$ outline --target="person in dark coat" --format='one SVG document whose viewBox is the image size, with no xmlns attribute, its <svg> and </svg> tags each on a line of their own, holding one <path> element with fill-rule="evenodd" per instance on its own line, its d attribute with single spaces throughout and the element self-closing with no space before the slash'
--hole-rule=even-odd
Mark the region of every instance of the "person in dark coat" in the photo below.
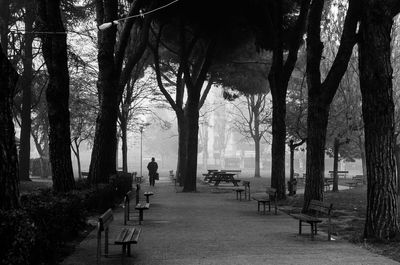
<svg viewBox="0 0 400 265">
<path fill-rule="evenodd" d="M 151 162 L 148 163 L 147 168 L 149 171 L 149 178 L 150 186 L 154 186 L 155 184 L 155 180 L 158 168 L 158 164 L 155 162 L 155 158 L 153 157 L 152 156 Z"/>
</svg>

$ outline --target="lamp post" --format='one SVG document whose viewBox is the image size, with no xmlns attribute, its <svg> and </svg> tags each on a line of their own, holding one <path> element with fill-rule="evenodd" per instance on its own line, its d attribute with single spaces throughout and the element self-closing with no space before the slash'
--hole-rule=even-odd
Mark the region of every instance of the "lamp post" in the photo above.
<svg viewBox="0 0 400 265">
<path fill-rule="evenodd" d="M 142 157 L 142 138 L 144 126 L 144 124 L 140 124 L 139 128 L 140 132 L 140 175 L 143 180 L 142 169 L 142 162 L 143 164 Z"/>
<path fill-rule="evenodd" d="M 143 150 L 143 134 L 144 128 L 150 125 L 150 123 L 145 122 L 145 117 L 143 116 L 139 125 L 140 137 L 140 175 L 142 178 L 143 180 L 142 168 L 143 162 L 142 158 Z"/>
</svg>

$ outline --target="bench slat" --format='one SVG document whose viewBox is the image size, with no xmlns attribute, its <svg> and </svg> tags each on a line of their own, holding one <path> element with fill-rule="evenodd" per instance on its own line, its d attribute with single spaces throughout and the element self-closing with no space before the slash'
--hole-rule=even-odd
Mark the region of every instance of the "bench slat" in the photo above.
<svg viewBox="0 0 400 265">
<path fill-rule="evenodd" d="M 136 209 L 149 209 L 150 205 L 150 203 L 138 203 L 135 208 Z"/>
<path fill-rule="evenodd" d="M 322 222 L 322 220 L 315 217 L 303 214 L 291 214 L 289 215 L 296 219 L 308 222 L 318 222 L 316 223 Z"/>
</svg>

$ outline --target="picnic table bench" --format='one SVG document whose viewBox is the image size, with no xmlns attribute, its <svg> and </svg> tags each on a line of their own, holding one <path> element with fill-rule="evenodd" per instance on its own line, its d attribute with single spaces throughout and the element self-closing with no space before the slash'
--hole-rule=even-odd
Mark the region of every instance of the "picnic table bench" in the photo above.
<svg viewBox="0 0 400 265">
<path fill-rule="evenodd" d="M 236 199 L 238 200 L 240 194 L 240 202 L 242 198 L 242 194 L 243 190 L 245 194 L 245 199 L 251 200 L 250 199 L 250 181 L 242 181 L 242 187 L 236 187 L 232 189 L 236 192 Z"/>
<path fill-rule="evenodd" d="M 254 194 L 252 198 L 257 201 L 257 209 L 259 214 L 260 212 L 260 206 L 262 203 L 263 207 L 263 213 L 265 216 L 266 209 L 266 205 L 268 202 L 268 208 L 270 213 L 271 211 L 271 203 L 273 203 L 275 208 L 275 215 L 277 215 L 277 192 L 275 188 L 266 187 L 266 193 L 258 193 Z"/>
<path fill-rule="evenodd" d="M 97 233 L 97 260 L 99 261 L 101 256 L 102 248 L 101 246 L 102 242 L 102 232 L 104 232 L 104 255 L 108 258 L 108 252 L 109 238 L 108 234 L 110 225 L 113 220 L 113 213 L 111 209 L 109 209 L 98 218 Z M 119 232 L 113 243 L 117 245 L 122 245 L 122 253 L 124 256 L 125 252 L 129 257 L 131 255 L 130 248 L 131 244 L 137 244 L 138 242 L 141 231 L 141 229 L 136 227 L 123 227 Z"/>
<path fill-rule="evenodd" d="M 321 201 L 315 200 L 311 200 L 308 206 L 307 212 L 311 212 L 309 214 L 302 213 L 296 214 L 291 214 L 289 215 L 298 220 L 299 220 L 299 236 L 302 232 L 302 227 L 303 223 L 306 223 L 310 225 L 311 229 L 311 238 L 313 241 L 315 235 L 317 234 L 317 224 L 322 222 L 323 220 L 318 217 L 322 214 L 323 214 L 327 215 L 328 219 L 328 240 L 331 240 L 331 214 L 333 207 L 334 206 L 330 203 L 326 203 Z M 313 210 L 314 214 L 311 213 Z"/>
<path fill-rule="evenodd" d="M 347 175 L 349 172 L 350 171 L 337 171 L 338 177 L 343 176 L 346 180 Z M 329 171 L 330 176 L 332 179 L 334 175 L 334 171 Z"/>
<path fill-rule="evenodd" d="M 344 184 L 346 185 L 350 188 L 349 189 L 357 187 L 360 185 L 363 185 L 365 180 L 363 175 L 357 175 L 351 178 L 353 179 L 350 181 L 348 181 Z"/>
<path fill-rule="evenodd" d="M 328 191 L 330 190 L 330 186 L 333 185 L 333 179 L 331 178 L 324 178 L 324 191 Z"/>
</svg>

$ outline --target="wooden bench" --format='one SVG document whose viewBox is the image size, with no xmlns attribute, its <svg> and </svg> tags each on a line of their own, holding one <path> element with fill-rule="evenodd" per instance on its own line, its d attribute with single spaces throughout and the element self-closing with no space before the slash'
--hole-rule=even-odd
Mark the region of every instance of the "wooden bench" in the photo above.
<svg viewBox="0 0 400 265">
<path fill-rule="evenodd" d="M 89 172 L 86 172 L 82 171 L 81 174 L 82 179 L 83 178 L 87 178 L 89 174 Z"/>
<path fill-rule="evenodd" d="M 304 222 L 310 225 L 311 229 L 311 238 L 313 241 L 315 235 L 317 234 L 317 224 L 322 222 L 323 220 L 318 217 L 322 214 L 323 214 L 327 215 L 328 219 L 328 240 L 331 240 L 331 214 L 333 207 L 334 206 L 330 203 L 325 203 L 321 201 L 315 200 L 311 200 L 309 204 L 307 212 L 311 212 L 308 214 L 302 214 L 304 213 L 296 214 L 290 214 L 292 217 L 299 220 L 299 235 L 300 233 L 301 235 L 303 222 Z"/>
<path fill-rule="evenodd" d="M 97 241 L 97 261 L 99 261 L 101 256 L 101 244 L 102 232 L 104 232 L 104 255 L 108 258 L 108 247 L 109 243 L 108 239 L 109 227 L 113 219 L 113 213 L 111 209 L 109 209 L 98 218 Z M 122 245 L 122 251 L 123 255 L 127 253 L 128 256 L 130 256 L 130 248 L 131 244 L 137 244 L 141 232 L 141 228 L 131 227 L 123 227 L 117 235 L 116 240 L 115 238 L 114 244 L 118 245 Z"/>
<path fill-rule="evenodd" d="M 266 194 L 262 193 L 256 193 L 252 198 L 257 201 L 258 207 L 257 207 L 259 214 L 260 212 L 260 206 L 262 203 L 263 207 L 263 214 L 265 215 L 266 206 L 267 202 L 268 204 L 269 213 L 271 210 L 271 203 L 273 203 L 275 208 L 275 215 L 277 215 L 277 192 L 275 188 L 271 188 L 267 187 L 266 190 Z"/>
<path fill-rule="evenodd" d="M 232 189 L 236 192 L 236 198 L 238 201 L 239 197 L 241 202 L 242 199 L 242 194 L 243 190 L 245 194 L 245 199 L 251 200 L 250 199 L 250 181 L 242 181 L 242 187 L 236 187 Z M 239 196 L 240 194 L 240 198 Z"/>
</svg>

